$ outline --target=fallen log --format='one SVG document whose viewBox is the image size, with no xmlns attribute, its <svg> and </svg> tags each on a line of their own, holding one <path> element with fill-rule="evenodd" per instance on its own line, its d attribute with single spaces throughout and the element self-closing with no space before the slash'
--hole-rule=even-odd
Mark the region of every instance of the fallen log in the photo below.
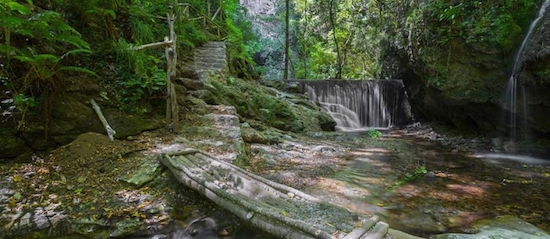
<svg viewBox="0 0 550 239">
<path fill-rule="evenodd" d="M 90 102 L 92 106 L 92 107 L 98 116 L 104 127 L 110 140 L 112 141 L 114 140 L 114 136 L 116 133 L 116 131 L 111 128 L 103 114 L 99 106 L 95 101 L 93 98 Z"/>
<path fill-rule="evenodd" d="M 323 201 L 292 188 L 266 179 L 248 172 L 231 164 L 218 160 L 200 151 L 192 149 L 179 152 L 159 155 L 159 159 L 176 177 L 183 184 L 199 192 L 223 208 L 231 212 L 240 218 L 265 231 L 281 238 L 294 239 L 334 239 L 338 238 L 353 239 L 367 238 L 372 239 L 385 238 L 388 230 L 388 224 L 379 221 L 377 217 L 373 217 L 358 215 L 338 206 Z"/>
</svg>

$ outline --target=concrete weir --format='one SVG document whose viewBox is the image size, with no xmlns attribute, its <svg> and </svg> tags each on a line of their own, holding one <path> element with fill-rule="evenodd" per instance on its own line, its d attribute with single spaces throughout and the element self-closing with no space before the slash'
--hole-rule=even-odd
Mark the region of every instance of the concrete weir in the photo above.
<svg viewBox="0 0 550 239">
<path fill-rule="evenodd" d="M 303 92 L 308 95 L 310 99 L 318 104 L 334 118 L 337 123 L 337 129 L 342 131 L 351 130 L 356 130 L 362 128 L 388 128 L 410 122 L 412 118 L 407 96 L 402 80 L 325 80 L 307 81 L 300 81 Z"/>
</svg>

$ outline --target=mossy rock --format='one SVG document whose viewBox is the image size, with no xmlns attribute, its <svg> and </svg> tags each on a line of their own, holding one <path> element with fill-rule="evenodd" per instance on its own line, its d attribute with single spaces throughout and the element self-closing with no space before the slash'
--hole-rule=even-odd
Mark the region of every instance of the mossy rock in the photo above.
<svg viewBox="0 0 550 239">
<path fill-rule="evenodd" d="M 218 105 L 231 105 L 235 107 L 238 114 L 242 117 L 259 121 L 266 125 L 278 129 L 298 133 L 308 131 L 333 130 L 335 123 L 329 116 L 323 113 L 318 109 L 312 109 L 312 104 L 303 103 L 304 100 L 297 96 L 281 92 L 250 81 L 218 75 L 214 77 L 209 78 L 205 84 L 205 89 L 209 92 L 202 95 L 202 98 L 206 103 Z M 295 102 L 303 102 L 299 104 Z"/>
<path fill-rule="evenodd" d="M 18 137 L 13 135 L 9 135 L 1 134 L 0 132 L 0 158 L 13 158 L 23 153 L 31 151 L 30 150 L 30 148 L 26 145 L 25 141 Z"/>
<path fill-rule="evenodd" d="M 270 145 L 273 144 L 281 143 L 282 141 L 282 136 L 281 134 L 274 131 L 269 130 L 265 131 L 259 131 L 251 127 L 241 127 L 241 132 L 244 142 L 253 144 L 253 143 Z"/>
</svg>

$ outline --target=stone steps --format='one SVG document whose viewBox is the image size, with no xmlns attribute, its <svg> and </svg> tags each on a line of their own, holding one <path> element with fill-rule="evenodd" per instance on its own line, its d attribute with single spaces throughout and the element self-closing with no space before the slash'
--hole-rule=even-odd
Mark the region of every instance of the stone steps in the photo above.
<svg viewBox="0 0 550 239">
<path fill-rule="evenodd" d="M 208 42 L 203 45 L 195 50 L 193 58 L 194 60 L 193 66 L 199 77 L 199 81 L 205 81 L 208 77 L 209 73 L 228 72 L 228 63 L 227 58 L 226 47 L 225 42 Z"/>
</svg>

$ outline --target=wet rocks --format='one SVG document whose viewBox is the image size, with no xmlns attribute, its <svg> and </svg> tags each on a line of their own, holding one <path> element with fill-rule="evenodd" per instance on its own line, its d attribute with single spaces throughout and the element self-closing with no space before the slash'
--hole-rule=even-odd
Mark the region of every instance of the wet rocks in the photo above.
<svg viewBox="0 0 550 239">
<path fill-rule="evenodd" d="M 518 218 L 513 216 L 506 215 L 493 219 L 483 220 L 477 223 L 476 226 L 479 230 L 476 234 L 467 234 L 451 233 L 433 236 L 429 239 L 475 239 L 498 238 L 513 238 L 536 239 L 549 239 L 550 237 L 548 233 L 537 228 L 533 225 Z"/>
</svg>

